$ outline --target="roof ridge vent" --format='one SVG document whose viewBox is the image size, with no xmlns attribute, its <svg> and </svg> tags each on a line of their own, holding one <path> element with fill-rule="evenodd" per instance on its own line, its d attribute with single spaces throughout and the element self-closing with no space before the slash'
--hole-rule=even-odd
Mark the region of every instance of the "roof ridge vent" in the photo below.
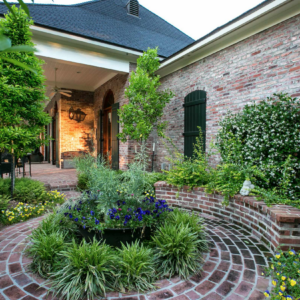
<svg viewBox="0 0 300 300">
<path fill-rule="evenodd" d="M 128 14 L 138 17 L 139 17 L 139 2 L 136 0 L 129 0 L 127 4 L 127 8 Z"/>
</svg>

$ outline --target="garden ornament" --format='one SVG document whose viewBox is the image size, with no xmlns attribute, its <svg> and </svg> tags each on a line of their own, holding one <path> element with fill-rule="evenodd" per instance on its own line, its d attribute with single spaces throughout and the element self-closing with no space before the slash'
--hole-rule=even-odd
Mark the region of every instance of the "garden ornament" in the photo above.
<svg viewBox="0 0 300 300">
<path fill-rule="evenodd" d="M 244 196 L 248 196 L 251 190 L 254 189 L 254 185 L 250 182 L 252 181 L 246 180 L 245 180 L 243 184 L 243 186 L 241 190 L 240 189 L 240 194 Z"/>
</svg>

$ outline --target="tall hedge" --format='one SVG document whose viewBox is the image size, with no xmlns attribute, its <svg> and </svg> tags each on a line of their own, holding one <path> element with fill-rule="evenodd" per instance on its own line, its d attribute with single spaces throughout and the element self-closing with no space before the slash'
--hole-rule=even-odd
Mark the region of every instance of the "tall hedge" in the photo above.
<svg viewBox="0 0 300 300">
<path fill-rule="evenodd" d="M 45 127 L 50 122 L 50 118 L 47 113 L 43 112 L 46 100 L 43 71 L 42 67 L 43 61 L 37 58 L 33 52 L 8 52 L 1 55 L 16 60 L 33 68 L 35 72 L 30 71 L 3 60 L 0 65 L 0 151 L 6 150 L 12 153 L 17 157 L 32 151 L 44 143 L 44 138 L 41 137 Z M 34 46 L 31 40 L 31 35 L 30 26 L 33 22 L 20 7 L 13 6 L 14 15 L 11 13 L 6 14 L 4 19 L 0 19 L 0 32 L 11 39 L 12 46 L 23 45 Z"/>
<path fill-rule="evenodd" d="M 300 104 L 298 99 L 289 97 L 287 94 L 274 94 L 274 98 L 269 98 L 256 104 L 250 105 L 246 105 L 242 111 L 236 114 L 229 113 L 220 123 L 221 128 L 217 137 L 217 145 L 220 151 L 223 161 L 238 164 L 251 166 L 255 165 L 266 174 L 267 182 L 260 182 L 263 187 L 271 189 L 281 189 L 284 184 L 288 184 L 287 191 L 287 196 L 293 200 L 300 197 Z M 287 176 L 286 169 L 290 172 L 288 182 L 283 182 Z M 287 169 L 287 162 L 289 165 Z"/>
</svg>

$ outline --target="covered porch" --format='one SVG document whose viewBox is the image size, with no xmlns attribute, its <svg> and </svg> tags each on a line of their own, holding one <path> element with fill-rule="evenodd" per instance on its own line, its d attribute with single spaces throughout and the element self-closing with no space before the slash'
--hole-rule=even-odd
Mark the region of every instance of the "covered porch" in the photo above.
<svg viewBox="0 0 300 300">
<path fill-rule="evenodd" d="M 38 51 L 36 55 L 46 62 L 43 66 L 46 79 L 47 99 L 45 111 L 51 116 L 51 122 L 45 129 L 46 134 L 52 138 L 48 143 L 40 149 L 42 163 L 48 163 L 62 169 L 74 169 L 73 158 L 85 153 L 100 154 L 107 156 L 113 168 L 118 169 L 122 164 L 126 164 L 128 153 L 128 147 L 122 145 L 121 150 L 117 136 L 119 129 L 117 109 L 125 103 L 124 92 L 128 82 L 128 76 L 140 53 L 138 52 L 111 45 L 76 37 L 68 34 L 55 32 L 49 29 L 33 26 L 33 39 Z"/>
</svg>

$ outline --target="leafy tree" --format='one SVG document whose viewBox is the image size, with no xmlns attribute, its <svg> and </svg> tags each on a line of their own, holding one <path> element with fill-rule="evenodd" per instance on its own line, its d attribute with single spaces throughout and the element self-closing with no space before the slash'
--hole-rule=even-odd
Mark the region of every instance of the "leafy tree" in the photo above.
<svg viewBox="0 0 300 300">
<path fill-rule="evenodd" d="M 33 47 L 35 45 L 31 41 L 31 35 L 30 26 L 34 23 L 27 16 L 23 8 L 11 7 L 13 12 L 8 13 L 3 20 L 0 20 L 0 31 L 3 36 L 9 38 L 12 48 L 16 46 L 22 45 L 18 51 L 2 51 L 0 57 L 1 62 L 0 69 L 0 151 L 7 150 L 13 155 L 13 160 L 37 148 L 47 141 L 41 137 L 44 132 L 44 127 L 50 122 L 50 118 L 47 113 L 43 112 L 46 98 L 45 93 L 43 70 L 41 66 L 43 62 L 36 57 L 33 52 L 26 52 L 21 48 L 25 46 Z M 36 71 L 25 69 L 21 65 L 15 64 L 15 61 L 28 66 Z M 12 180 L 12 192 L 14 187 L 14 180 Z M 8 50 L 10 45 L 6 45 Z M 12 168 L 13 174 L 14 176 L 14 168 Z"/>
<path fill-rule="evenodd" d="M 174 95 L 170 90 L 158 90 L 161 84 L 160 81 L 160 76 L 155 74 L 160 65 L 156 47 L 156 49 L 148 49 L 137 61 L 137 67 L 135 72 L 132 72 L 129 82 L 129 86 L 125 92 L 125 96 L 129 99 L 129 103 L 124 105 L 119 111 L 119 121 L 123 129 L 119 136 L 122 142 L 126 142 L 128 139 L 137 141 L 141 144 L 141 149 L 145 150 L 145 143 L 152 131 L 156 129 L 159 137 L 163 137 L 167 122 L 161 122 L 161 118 L 163 114 L 163 110 L 166 105 Z"/>
</svg>

